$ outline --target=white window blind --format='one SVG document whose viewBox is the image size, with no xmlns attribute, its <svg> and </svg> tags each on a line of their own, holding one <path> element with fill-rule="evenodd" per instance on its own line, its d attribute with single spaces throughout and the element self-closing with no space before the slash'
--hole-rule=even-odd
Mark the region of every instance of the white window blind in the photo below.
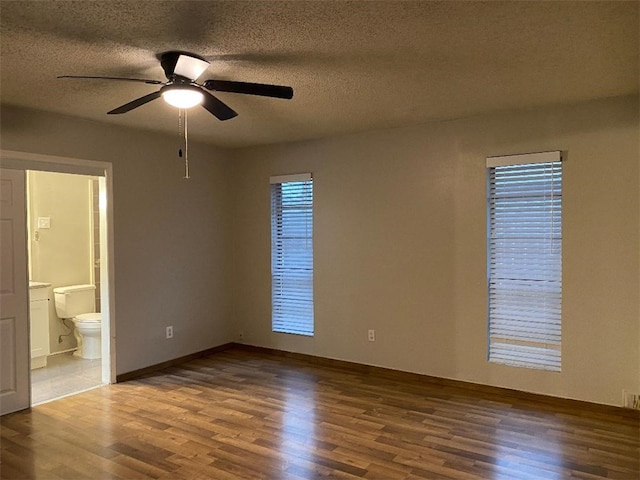
<svg viewBox="0 0 640 480">
<path fill-rule="evenodd" d="M 314 332 L 313 275 L 313 187 L 310 173 L 296 175 L 271 177 L 271 216 L 272 288 L 272 331 L 312 336 Z"/>
<path fill-rule="evenodd" d="M 488 158 L 488 286 L 489 308 L 489 360 L 496 363 L 554 371 L 561 371 L 562 238 L 562 166 L 560 152 Z"/>
</svg>

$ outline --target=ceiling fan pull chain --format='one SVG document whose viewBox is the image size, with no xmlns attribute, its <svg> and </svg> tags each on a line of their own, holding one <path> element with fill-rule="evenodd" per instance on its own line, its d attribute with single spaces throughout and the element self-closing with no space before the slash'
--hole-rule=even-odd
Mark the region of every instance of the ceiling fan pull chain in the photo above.
<svg viewBox="0 0 640 480">
<path fill-rule="evenodd" d="M 189 173 L 188 152 L 188 122 L 187 118 L 188 114 L 186 110 L 184 112 L 184 132 L 185 160 L 185 179 L 189 179 L 190 177 Z"/>
<path fill-rule="evenodd" d="M 183 134 L 182 127 L 182 115 L 183 111 L 182 109 L 178 109 L 178 114 L 179 112 L 178 119 L 178 134 L 181 142 L 178 151 L 178 156 L 181 160 L 183 156 L 182 141 Z"/>
</svg>

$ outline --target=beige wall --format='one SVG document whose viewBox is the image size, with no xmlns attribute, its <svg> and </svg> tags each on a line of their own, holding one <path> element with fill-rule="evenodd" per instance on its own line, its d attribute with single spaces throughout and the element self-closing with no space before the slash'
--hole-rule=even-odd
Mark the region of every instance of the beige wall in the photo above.
<svg viewBox="0 0 640 480">
<path fill-rule="evenodd" d="M 243 332 L 246 343 L 456 379 L 620 406 L 623 389 L 640 392 L 639 203 L 639 144 L 638 97 L 626 97 L 558 108 L 499 114 L 415 127 L 372 132 L 329 139 L 235 151 L 233 164 L 234 272 L 234 333 Z M 487 355 L 485 156 L 558 150 L 567 152 L 564 170 L 563 370 L 560 374 L 488 364 Z M 315 336 L 311 338 L 270 332 L 270 264 L 269 175 L 309 171 L 314 175 Z M 367 329 L 376 329 L 376 342 L 367 342 Z"/>
<path fill-rule="evenodd" d="M 169 136 L 133 130 L 51 114 L 2 106 L 1 149 L 109 162 L 113 163 L 115 271 L 116 371 L 121 374 L 222 344 L 230 341 L 230 243 L 225 149 L 190 143 L 191 180 L 184 180 L 183 164 L 176 158 L 179 139 Z M 174 340 L 165 340 L 166 325 L 174 326 Z"/>
<path fill-rule="evenodd" d="M 30 218 L 29 236 L 30 248 L 29 256 L 31 268 L 30 280 L 52 283 L 52 289 L 61 286 L 91 283 L 92 256 L 91 251 L 91 177 L 47 172 L 31 171 L 28 176 L 28 187 Z M 51 300 L 49 313 L 50 341 L 51 353 L 75 347 L 76 342 L 73 335 L 65 336 L 62 343 L 58 343 L 59 335 L 68 334 L 68 330 L 56 316 L 54 302 Z M 37 228 L 38 217 L 50 217 L 50 229 Z"/>
</svg>

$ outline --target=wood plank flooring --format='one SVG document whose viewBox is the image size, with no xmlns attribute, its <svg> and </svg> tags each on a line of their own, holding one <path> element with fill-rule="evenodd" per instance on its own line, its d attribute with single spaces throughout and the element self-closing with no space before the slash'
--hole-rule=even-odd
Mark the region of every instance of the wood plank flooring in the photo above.
<svg viewBox="0 0 640 480">
<path fill-rule="evenodd" d="M 349 369 L 316 365 L 302 360 L 237 349 L 232 349 L 123 383 L 111 385 L 1 417 L 1 479 L 281 479 L 358 478 L 387 480 L 402 479 L 640 479 L 640 429 L 638 417 L 492 395 L 402 376 L 367 374 Z"/>
</svg>

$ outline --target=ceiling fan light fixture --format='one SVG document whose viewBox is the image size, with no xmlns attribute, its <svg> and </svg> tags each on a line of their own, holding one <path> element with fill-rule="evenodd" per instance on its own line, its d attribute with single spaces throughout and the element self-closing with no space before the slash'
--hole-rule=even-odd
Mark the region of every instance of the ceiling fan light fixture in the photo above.
<svg viewBox="0 0 640 480">
<path fill-rule="evenodd" d="M 166 103 L 175 107 L 185 109 L 191 108 L 201 104 L 204 98 L 204 94 L 197 88 L 190 86 L 170 86 L 162 89 L 162 96 Z"/>
</svg>

